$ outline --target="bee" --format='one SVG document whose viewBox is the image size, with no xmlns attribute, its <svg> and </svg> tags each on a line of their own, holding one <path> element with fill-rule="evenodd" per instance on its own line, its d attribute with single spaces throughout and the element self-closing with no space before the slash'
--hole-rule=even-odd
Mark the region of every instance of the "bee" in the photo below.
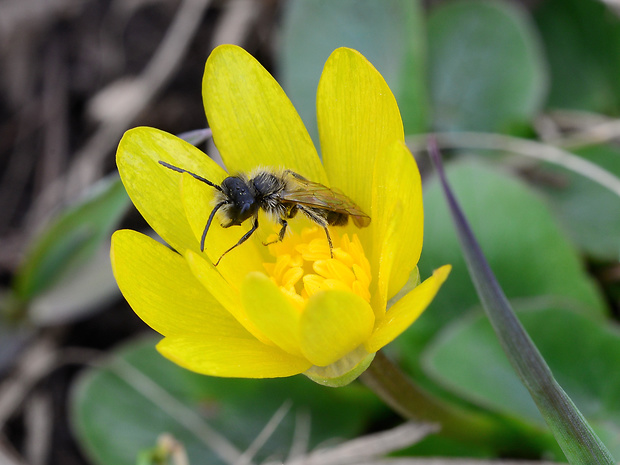
<svg viewBox="0 0 620 465">
<path fill-rule="evenodd" d="M 186 173 L 217 190 L 214 207 L 209 216 L 200 241 L 200 250 L 204 252 L 207 233 L 218 210 L 223 220 L 220 225 L 224 228 L 240 225 L 249 218 L 253 218 L 252 227 L 240 238 L 238 242 L 223 253 L 215 264 L 216 267 L 225 255 L 248 240 L 259 227 L 258 214 L 261 209 L 276 218 L 281 227 L 277 239 L 263 245 L 269 245 L 283 240 L 288 227 L 288 220 L 293 218 L 300 212 L 313 222 L 324 229 L 330 250 L 330 255 L 333 259 L 333 244 L 327 226 L 346 226 L 350 217 L 355 225 L 360 228 L 368 226 L 371 220 L 353 201 L 343 194 L 335 191 L 319 183 L 313 182 L 290 170 L 259 169 L 249 175 L 242 173 L 227 177 L 218 185 L 196 174 L 160 160 L 160 164 L 169 169 L 181 173 Z"/>
</svg>

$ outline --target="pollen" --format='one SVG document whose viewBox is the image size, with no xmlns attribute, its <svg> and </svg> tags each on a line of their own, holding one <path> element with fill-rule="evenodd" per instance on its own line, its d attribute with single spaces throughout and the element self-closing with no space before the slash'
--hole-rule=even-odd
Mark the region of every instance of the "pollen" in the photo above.
<svg viewBox="0 0 620 465">
<path fill-rule="evenodd" d="M 324 231 L 320 228 L 306 228 L 299 234 L 291 234 L 283 240 L 269 245 L 269 251 L 275 261 L 264 263 L 264 268 L 272 280 L 301 312 L 308 298 L 319 292 L 330 289 L 339 289 L 353 292 L 369 302 L 370 296 L 371 269 L 358 236 L 354 233 L 351 239 L 348 234 L 338 235 L 330 230 L 334 246 L 332 259 Z M 268 240 L 276 239 L 275 235 Z"/>
</svg>

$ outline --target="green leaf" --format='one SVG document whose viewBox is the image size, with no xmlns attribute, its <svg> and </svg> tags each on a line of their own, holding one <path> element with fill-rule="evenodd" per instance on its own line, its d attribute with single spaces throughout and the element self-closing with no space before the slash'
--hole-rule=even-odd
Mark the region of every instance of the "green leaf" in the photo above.
<svg viewBox="0 0 620 465">
<path fill-rule="evenodd" d="M 620 110 L 620 24 L 620 20 L 603 2 L 595 0 L 549 0 L 542 3 L 536 11 L 534 17 L 538 25 L 547 53 L 550 70 L 551 83 L 548 106 L 552 108 L 574 109 L 617 114 Z"/>
<path fill-rule="evenodd" d="M 556 183 L 541 186 L 551 201 L 553 207 L 572 238 L 581 249 L 591 256 L 603 260 L 617 260 L 620 253 L 620 198 L 609 190 L 584 177 L 572 172 L 548 166 L 545 170 L 550 170 L 556 178 Z M 582 157 L 606 169 L 617 176 L 620 176 L 620 151 L 617 147 L 609 146 L 600 146 L 581 150 L 576 153 Z"/>
<path fill-rule="evenodd" d="M 439 151 L 434 140 L 430 146 L 430 155 L 437 172 L 458 236 L 467 266 L 481 303 L 503 350 L 522 383 L 528 390 L 538 409 L 571 465 L 586 465 L 599 464 L 615 465 L 615 460 L 570 398 L 556 380 L 543 357 L 516 316 L 504 292 L 496 278 L 447 180 Z"/>
<path fill-rule="evenodd" d="M 475 1 L 444 2 L 432 11 L 428 20 L 428 28 L 430 83 L 434 117 L 434 126 L 439 130 L 464 130 L 498 132 L 509 132 L 527 125 L 541 108 L 546 91 L 547 77 L 544 59 L 534 28 L 526 14 L 513 3 L 502 1 Z"/>
<path fill-rule="evenodd" d="M 13 287 L 15 298 L 25 303 L 50 288 L 68 273 L 80 267 L 94 255 L 104 240 L 109 238 L 113 229 L 131 203 L 118 176 L 112 176 L 93 186 L 83 199 L 59 213 L 46 228 L 32 243 L 26 258 L 16 273 Z"/>
<path fill-rule="evenodd" d="M 323 66 L 328 57 L 336 48 L 344 46 L 353 48 L 361 52 L 381 73 L 394 93 L 401 109 L 406 134 L 418 133 L 426 130 L 425 47 L 420 5 L 418 0 L 386 0 L 379 2 L 372 0 L 292 0 L 285 3 L 279 65 L 279 80 L 298 111 L 314 141 L 318 140 L 316 121 L 316 91 Z"/>
<path fill-rule="evenodd" d="M 181 368 L 164 358 L 154 350 L 156 338 L 149 338 L 130 345 L 114 353 L 110 361 L 99 369 L 89 369 L 78 381 L 73 392 L 71 416 L 76 435 L 89 458 L 97 465 L 132 465 L 140 451 L 152 448 L 161 433 L 170 433 L 185 446 L 191 463 L 225 464 L 204 441 L 206 429 L 211 429 L 231 443 L 237 450 L 243 452 L 258 435 L 275 412 L 287 401 L 293 401 L 292 409 L 257 456 L 259 462 L 274 453 L 284 457 L 292 446 L 296 428 L 310 427 L 309 447 L 313 447 L 328 439 L 353 437 L 361 432 L 369 418 L 382 407 L 373 395 L 356 384 L 341 389 L 326 389 L 301 376 L 282 379 L 252 380 L 216 378 L 198 375 Z M 302 425 L 296 425 L 297 420 L 310 422 Z"/>
<path fill-rule="evenodd" d="M 63 274 L 61 278 L 50 288 L 33 297 L 28 304 L 28 316 L 30 322 L 39 325 L 66 324 L 78 318 L 82 318 L 98 310 L 121 295 L 113 275 L 110 260 L 110 240 L 102 242 L 98 250 L 81 266 L 72 268 Z"/>
<path fill-rule="evenodd" d="M 398 456 L 435 457 L 441 456 L 443 458 L 453 457 L 461 460 L 465 457 L 469 458 L 492 459 L 495 455 L 490 448 L 483 448 L 475 444 L 463 442 L 458 442 L 452 439 L 439 435 L 430 435 L 418 443 L 408 448 L 404 451 L 399 452 Z M 481 461 L 477 464 L 484 465 L 485 462 Z M 476 464 L 476 461 L 472 460 L 470 464 Z M 446 465 L 451 463 L 445 460 Z"/>
<path fill-rule="evenodd" d="M 515 177 L 481 162 L 463 161 L 447 166 L 448 178 L 493 270 L 509 299 L 513 301 L 535 301 L 547 299 L 563 301 L 566 306 L 597 318 L 602 317 L 606 311 L 603 299 L 591 279 L 586 273 L 576 250 L 556 221 L 544 199 Z M 467 270 L 447 207 L 436 179 L 432 179 L 425 185 L 424 194 L 425 220 L 425 239 L 420 266 L 421 277 L 429 276 L 433 269 L 445 263 L 451 263 L 453 267 L 450 277 L 431 305 L 417 322 L 400 338 L 407 347 L 407 360 L 414 362 L 418 352 L 412 350 L 413 346 L 421 347 L 445 324 L 461 316 L 479 302 Z"/>
<path fill-rule="evenodd" d="M 602 437 L 607 438 L 606 443 L 614 455 L 620 455 L 620 399 L 615 393 L 620 392 L 620 373 L 617 368 L 620 363 L 620 332 L 617 327 L 591 319 L 566 309 L 548 308 L 519 312 L 519 318 L 530 335 L 559 382 Z M 484 408 L 539 426 L 545 424 L 527 390 L 520 382 L 502 350 L 489 322 L 483 315 L 478 314 L 460 320 L 443 329 L 423 354 L 423 367 L 432 379 L 454 394 Z"/>
</svg>

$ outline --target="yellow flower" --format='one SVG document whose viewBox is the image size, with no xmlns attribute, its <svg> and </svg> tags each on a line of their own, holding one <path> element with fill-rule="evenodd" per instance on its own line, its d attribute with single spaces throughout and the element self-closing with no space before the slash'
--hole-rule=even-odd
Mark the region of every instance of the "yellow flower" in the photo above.
<svg viewBox="0 0 620 465">
<path fill-rule="evenodd" d="M 200 252 L 200 239 L 213 205 L 215 189 L 187 174 L 177 173 L 158 164 L 160 160 L 192 172 L 219 184 L 228 174 L 197 148 L 174 136 L 152 128 L 138 128 L 128 131 L 120 142 L 116 158 L 123 183 L 138 210 L 172 250 L 142 234 L 125 229 L 113 235 L 112 262 L 118 285 L 135 312 L 150 326 L 165 337 L 157 346 L 162 355 L 191 370 L 214 376 L 260 378 L 289 376 L 302 373 L 320 383 L 341 386 L 356 378 L 371 362 L 375 352 L 401 334 L 426 309 L 450 271 L 445 265 L 386 310 L 388 301 L 402 288 L 416 269 L 422 246 L 423 214 L 420 174 L 414 160 L 404 145 L 403 125 L 396 102 L 384 79 L 360 53 L 344 47 L 333 52 L 325 65 L 318 90 L 317 109 L 323 165 L 296 110 L 271 75 L 243 49 L 228 44 L 215 49 L 207 61 L 203 83 L 204 104 L 214 139 L 229 173 L 250 172 L 259 166 L 291 169 L 306 178 L 342 191 L 373 219 L 368 227 L 359 229 L 352 225 L 329 228 L 334 244 L 332 259 L 324 231 L 300 215 L 290 221 L 292 231 L 283 241 L 266 247 L 262 244 L 277 228 L 262 214 L 258 232 L 223 258 L 217 268 L 212 264 L 252 226 L 250 220 L 237 227 L 223 228 L 215 220 L 207 235 L 205 251 Z"/>
</svg>

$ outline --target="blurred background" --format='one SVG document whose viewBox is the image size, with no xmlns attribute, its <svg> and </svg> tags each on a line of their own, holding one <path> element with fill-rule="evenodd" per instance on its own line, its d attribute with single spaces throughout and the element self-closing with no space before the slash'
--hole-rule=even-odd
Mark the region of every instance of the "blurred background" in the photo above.
<svg viewBox="0 0 620 465">
<path fill-rule="evenodd" d="M 173 366 L 153 350 L 158 337 L 135 316 L 118 291 L 109 265 L 109 236 L 120 226 L 147 232 L 149 228 L 133 208 L 116 174 L 114 151 L 124 131 L 142 124 L 185 136 L 217 159 L 214 144 L 191 131 L 207 127 L 201 96 L 202 72 L 210 50 L 222 43 L 242 45 L 266 67 L 284 87 L 318 146 L 314 99 L 323 64 L 335 47 L 348 46 L 360 50 L 386 78 L 401 108 L 408 143 L 422 170 L 425 190 L 425 246 L 420 267 L 422 277 L 448 262 L 455 270 L 438 298 L 416 325 L 389 347 L 389 354 L 422 386 L 444 402 L 496 421 L 502 440 L 491 443 L 431 434 L 398 454 L 410 457 L 446 457 L 475 459 L 564 460 L 528 395 L 512 371 L 481 312 L 439 190 L 429 168 L 422 134 L 435 131 L 448 163 L 449 177 L 504 289 L 559 380 L 617 458 L 620 454 L 620 339 L 617 324 L 620 306 L 620 59 L 620 3 L 612 0 L 452 0 L 0 0 L 0 464 L 66 465 L 156 463 L 211 463 L 256 463 L 283 458 L 395 426 L 402 421 L 359 383 L 337 390 L 321 388 L 302 377 L 261 382 L 209 379 Z M 222 443 L 243 451 L 257 444 L 247 461 L 236 462 L 220 450 Z M 254 442 L 275 415 L 278 419 L 266 439 Z"/>
</svg>

